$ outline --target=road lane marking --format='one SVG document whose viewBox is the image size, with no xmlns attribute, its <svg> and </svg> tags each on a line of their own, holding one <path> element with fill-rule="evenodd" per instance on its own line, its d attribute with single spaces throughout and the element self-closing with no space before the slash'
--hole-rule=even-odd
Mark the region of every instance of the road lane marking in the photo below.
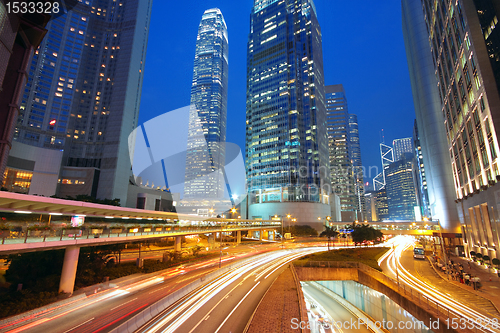
<svg viewBox="0 0 500 333">
<path fill-rule="evenodd" d="M 138 298 L 133 298 L 135 299 L 130 300 L 115 307 L 109 310 L 110 311 L 111 311 L 128 303 L 133 301 L 137 299 Z"/>
<path fill-rule="evenodd" d="M 171 286 L 166 286 L 161 288 L 148 293 L 149 294 L 156 293 L 161 290 L 167 288 Z"/>
<path fill-rule="evenodd" d="M 239 286 L 238 284 L 228 292 L 225 297 L 222 297 L 210 310 L 205 317 L 200 320 L 193 328 L 189 333 L 192 333 L 203 321 L 207 320 L 210 315 L 215 308 L 224 300 L 225 300 L 230 293 Z"/>
<path fill-rule="evenodd" d="M 260 283 L 260 281 L 249 291 L 248 292 L 240 301 L 234 308 L 222 323 L 214 333 L 220 332 L 219 331 L 229 318 L 239 306 L 245 299 Z"/>
<path fill-rule="evenodd" d="M 91 321 L 96 318 L 94 317 L 90 319 L 70 329 L 62 333 L 66 333 L 71 331 Z"/>
</svg>

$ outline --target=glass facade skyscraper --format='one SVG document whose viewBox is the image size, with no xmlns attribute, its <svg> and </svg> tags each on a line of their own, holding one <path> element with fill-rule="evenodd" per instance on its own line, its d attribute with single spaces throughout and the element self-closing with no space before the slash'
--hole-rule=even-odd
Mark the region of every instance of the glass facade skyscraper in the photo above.
<svg viewBox="0 0 500 333">
<path fill-rule="evenodd" d="M 118 199 L 125 205 L 131 169 L 128 147 L 128 136 L 137 125 L 152 4 L 151 0 L 118 1 L 114 0 L 81 1 L 68 13 L 49 22 L 47 36 L 34 57 L 29 72 L 28 84 L 22 97 L 22 102 L 15 135 L 15 139 L 21 142 L 41 147 L 64 149 L 63 165 L 61 173 L 61 187 L 72 187 L 69 192 L 77 194 L 82 183 L 78 178 L 88 176 L 87 170 L 91 170 L 91 193 L 99 198 Z"/>
<path fill-rule="evenodd" d="M 222 14 L 220 10 L 216 8 L 207 10 L 203 14 L 198 31 L 191 92 L 191 106 L 189 120 L 188 145 L 187 150 L 184 195 L 184 199 L 196 198 L 201 199 L 222 199 L 224 195 L 224 178 L 223 169 L 225 161 L 226 124 L 227 114 L 228 64 L 228 40 L 227 27 Z"/>
<path fill-rule="evenodd" d="M 349 155 L 352 166 L 352 172 L 353 176 L 355 200 L 355 205 L 357 213 L 356 220 L 365 220 L 366 211 L 365 208 L 364 189 L 363 170 L 362 164 L 358 122 L 356 114 L 349 114 Z"/>
<path fill-rule="evenodd" d="M 327 114 L 327 128 L 329 149 L 330 175 L 332 190 L 340 197 L 342 220 L 349 221 L 360 220 L 364 220 L 364 192 L 359 132 L 357 118 L 356 114 L 349 114 L 346 93 L 341 83 L 336 85 L 330 85 L 325 87 L 325 95 Z"/>
<path fill-rule="evenodd" d="M 386 172 L 386 187 L 387 199 L 389 218 L 392 220 L 397 220 L 414 221 L 416 217 L 415 214 L 415 208 L 417 205 L 416 186 L 415 185 L 413 155 L 409 153 L 402 155 L 404 156 L 397 161 L 390 164 Z"/>
<path fill-rule="evenodd" d="M 425 145 L 432 144 L 431 155 L 439 144 L 447 148 L 438 156 L 432 156 L 425 164 L 432 216 L 440 218 L 445 228 L 456 233 L 462 231 L 466 252 L 475 251 L 494 258 L 500 256 L 499 249 L 495 250 L 499 234 L 491 224 L 498 215 L 497 206 L 500 202 L 498 195 L 500 175 L 498 164 L 500 116 L 500 79 L 498 50 L 500 46 L 500 32 L 497 28 L 500 9 L 496 1 L 488 0 L 455 1 L 447 2 L 432 0 L 419 1 L 413 0 L 402 0 L 403 27 L 419 131 L 426 131 L 421 137 L 428 141 L 432 136 L 432 142 L 423 143 L 424 161 L 426 157 Z M 457 203 L 455 207 L 461 225 L 455 220 L 443 219 L 434 212 L 436 202 L 441 205 L 440 198 L 434 199 L 433 188 L 441 189 L 446 187 L 452 194 Z M 435 162 L 447 165 L 447 173 L 434 177 L 432 173 L 443 170 L 439 165 L 435 168 Z M 431 119 L 433 123 L 439 119 L 440 126 L 429 127 L 425 122 Z"/>
<path fill-rule="evenodd" d="M 422 147 L 420 143 L 420 136 L 416 119 L 414 125 L 413 138 L 414 154 L 415 162 L 417 191 L 418 203 L 420 207 L 422 217 L 430 218 L 432 217 L 429 206 L 428 191 L 428 187 L 426 177 L 425 167 L 422 150 Z"/>
<path fill-rule="evenodd" d="M 24 143 L 40 147 L 59 149 L 63 149 L 69 132 L 68 126 L 75 93 L 77 76 L 81 66 L 85 39 L 88 29 L 90 5 L 81 3 L 69 12 L 50 21 L 47 26 L 47 34 L 31 61 L 29 76 L 22 98 L 19 115 L 15 132 L 15 140 Z"/>
<path fill-rule="evenodd" d="M 249 195 L 249 218 L 256 217 L 268 218 L 274 215 L 287 215 L 289 210 L 300 206 L 293 203 L 309 203 L 318 205 L 317 209 L 301 209 L 307 215 L 295 216 L 298 222 L 309 220 L 324 219 L 330 210 L 328 204 L 329 188 L 328 145 L 326 129 L 326 116 L 321 32 L 312 0 L 286 0 L 282 1 L 262 0 L 255 0 L 252 10 L 247 59 L 246 151 L 247 184 Z"/>
<path fill-rule="evenodd" d="M 356 219 L 355 215 L 356 207 L 356 200 L 354 178 L 350 152 L 350 136 L 348 108 L 346 94 L 341 83 L 336 85 L 329 85 L 325 87 L 325 99 L 327 114 L 327 131 L 329 148 L 330 178 L 332 187 L 332 191 L 338 195 L 340 199 L 340 209 L 343 215 L 342 219 L 352 220 Z M 348 212 L 353 212 L 350 216 Z"/>
<path fill-rule="evenodd" d="M 339 195 L 341 202 L 341 211 L 354 211 L 353 197 L 348 194 L 352 191 L 351 187 L 352 183 L 352 165 L 350 160 L 349 151 L 350 138 L 349 137 L 349 122 L 347 101 L 343 85 L 339 84 L 337 85 L 330 85 L 325 87 L 325 96 L 327 115 L 327 131 L 329 148 L 330 176 L 333 191 Z"/>
<path fill-rule="evenodd" d="M 397 139 L 393 140 L 393 153 L 394 161 L 397 161 L 404 157 L 405 152 L 406 153 L 413 153 L 413 145 L 412 138 L 400 138 L 402 139 Z"/>
</svg>

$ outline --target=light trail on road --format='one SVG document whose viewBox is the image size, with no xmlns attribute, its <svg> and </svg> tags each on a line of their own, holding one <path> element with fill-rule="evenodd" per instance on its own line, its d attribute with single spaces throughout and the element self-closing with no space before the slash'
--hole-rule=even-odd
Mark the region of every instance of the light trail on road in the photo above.
<svg viewBox="0 0 500 333">
<path fill-rule="evenodd" d="M 394 251 L 386 258 L 389 271 L 395 276 L 399 276 L 399 280 L 440 305 L 455 312 L 465 318 L 470 319 L 477 324 L 484 324 L 483 329 L 488 332 L 500 332 L 500 330 L 492 326 L 494 317 L 489 317 L 472 309 L 442 292 L 432 285 L 427 283 L 416 277 L 412 274 L 401 264 L 400 260 L 403 252 L 414 244 L 413 238 L 409 237 L 402 237 L 400 236 L 395 238 L 394 245 Z M 469 323 L 467 323 L 467 327 L 469 327 Z"/>
<path fill-rule="evenodd" d="M 169 308 L 141 328 L 138 332 L 174 332 L 186 323 L 189 327 L 188 321 L 195 313 L 202 318 L 194 323 L 192 327 L 183 328 L 182 332 L 209 331 L 199 327 L 206 323 L 207 319 L 214 317 L 214 312 L 217 319 L 213 324 L 215 329 L 209 330 L 216 332 L 220 331 L 234 313 L 247 298 L 262 282 L 266 280 L 286 264 L 305 255 L 326 250 L 325 248 L 313 248 L 311 249 L 289 250 L 282 250 L 262 255 L 257 256 L 251 262 L 247 262 L 214 280 L 194 292 L 177 304 Z M 222 302 L 238 288 L 243 295 L 235 306 L 231 307 L 231 311 L 226 315 L 226 308 L 220 311 L 216 310 Z M 214 300 L 217 300 L 215 305 L 206 307 L 207 303 Z"/>
<path fill-rule="evenodd" d="M 47 332 L 56 333 L 75 332 L 88 333 L 104 329 L 109 330 L 127 320 L 138 313 L 151 304 L 185 286 L 202 276 L 218 269 L 219 257 L 198 262 L 185 264 L 152 274 L 137 281 L 137 277 L 123 278 L 109 289 L 92 291 L 86 297 L 70 299 L 68 303 L 48 305 L 45 310 L 13 321 L 0 321 L 0 332 L 27 332 L 42 333 Z M 249 246 L 235 249 L 230 251 L 229 255 L 223 258 L 223 262 L 231 262 L 248 259 L 255 254 L 261 254 L 277 248 L 271 244 L 271 246 Z"/>
</svg>

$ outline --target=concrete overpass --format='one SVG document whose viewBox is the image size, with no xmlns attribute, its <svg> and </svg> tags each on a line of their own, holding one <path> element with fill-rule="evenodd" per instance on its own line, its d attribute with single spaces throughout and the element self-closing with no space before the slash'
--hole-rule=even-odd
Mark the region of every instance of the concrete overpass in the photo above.
<svg viewBox="0 0 500 333">
<path fill-rule="evenodd" d="M 237 241 L 241 241 L 241 232 L 257 233 L 260 240 L 265 237 L 274 239 L 275 230 L 281 228 L 281 221 L 248 220 L 219 218 L 211 218 L 158 211 L 152 211 L 84 202 L 26 195 L 8 192 L 0 192 L 0 211 L 21 214 L 38 214 L 51 216 L 65 216 L 98 217 L 114 222 L 106 223 L 84 223 L 81 227 L 69 228 L 65 225 L 53 225 L 30 222 L 13 222 L 8 224 L 11 230 L 0 230 L 0 254 L 5 254 L 58 249 L 65 248 L 65 254 L 60 283 L 60 292 L 73 293 L 80 247 L 124 243 L 158 238 L 173 237 L 175 241 L 175 251 L 181 251 L 181 236 L 199 234 L 210 234 L 213 238 L 214 233 L 235 232 Z M 117 223 L 117 218 L 122 223 Z"/>
</svg>

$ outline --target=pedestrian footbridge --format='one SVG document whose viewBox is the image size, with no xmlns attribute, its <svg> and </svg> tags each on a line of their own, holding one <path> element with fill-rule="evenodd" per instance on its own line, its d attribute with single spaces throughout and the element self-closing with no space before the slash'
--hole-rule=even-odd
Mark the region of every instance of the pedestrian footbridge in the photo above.
<svg viewBox="0 0 500 333">
<path fill-rule="evenodd" d="M 142 241 L 170 237 L 174 238 L 176 251 L 181 251 L 181 237 L 186 235 L 207 234 L 213 239 L 216 233 L 234 232 L 237 242 L 241 241 L 242 231 L 261 240 L 274 238 L 277 229 L 281 227 L 281 221 L 250 220 L 223 218 L 212 218 L 159 211 L 152 211 L 67 200 L 19 194 L 8 192 L 0 192 L 0 212 L 15 213 L 16 218 L 11 221 L 1 221 L 0 226 L 0 255 L 25 252 L 59 249 L 65 249 L 65 254 L 59 291 L 72 294 L 74 285 L 79 254 L 81 247 Z M 44 222 L 33 222 L 33 218 L 24 220 L 19 218 L 22 214 L 39 216 Z M 65 223 L 56 222 L 58 217 L 65 216 Z M 94 221 L 81 224 L 86 219 Z M 70 222 L 68 216 L 73 217 Z"/>
</svg>

